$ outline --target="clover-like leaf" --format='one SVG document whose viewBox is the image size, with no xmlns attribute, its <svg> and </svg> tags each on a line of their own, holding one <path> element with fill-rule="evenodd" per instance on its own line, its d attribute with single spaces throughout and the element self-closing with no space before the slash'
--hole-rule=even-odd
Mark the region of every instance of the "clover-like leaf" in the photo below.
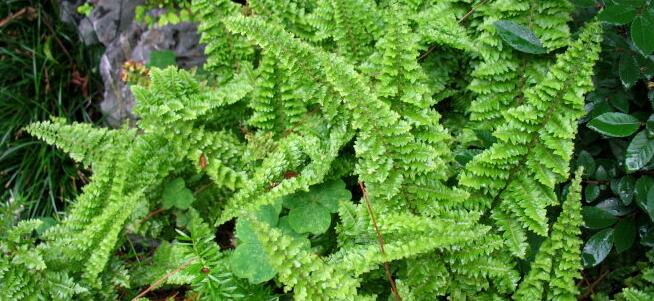
<svg viewBox="0 0 654 301">
<path fill-rule="evenodd" d="M 295 208 L 289 212 L 288 221 L 292 229 L 300 233 L 305 233 L 320 234 L 325 232 L 329 227 L 331 223 L 331 214 L 325 207 L 313 202 L 310 202 Z"/>
<path fill-rule="evenodd" d="M 247 278 L 251 283 L 256 284 L 272 279 L 276 274 L 276 272 L 269 263 L 265 252 L 259 243 L 251 242 L 246 242 L 239 245 L 231 255 L 230 260 L 231 269 L 236 276 L 242 278 Z"/>
<path fill-rule="evenodd" d="M 351 200 L 351 193 L 345 187 L 345 183 L 339 179 L 311 187 L 310 191 L 306 192 L 299 192 L 284 198 L 284 206 L 290 209 L 288 216 L 288 223 L 297 233 L 305 233 L 320 234 L 326 231 L 331 223 L 331 213 L 337 212 L 339 201 L 347 200 Z"/>
<path fill-rule="evenodd" d="M 172 208 L 173 206 L 179 209 L 188 209 L 191 205 L 195 199 L 192 192 L 187 188 L 183 179 L 181 178 L 177 178 L 165 184 L 163 195 L 163 208 L 168 209 Z"/>
</svg>

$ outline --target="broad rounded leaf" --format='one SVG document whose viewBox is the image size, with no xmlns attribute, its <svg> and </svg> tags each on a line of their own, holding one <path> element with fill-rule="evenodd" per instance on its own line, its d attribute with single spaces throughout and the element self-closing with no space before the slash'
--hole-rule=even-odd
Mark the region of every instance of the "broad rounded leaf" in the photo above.
<svg viewBox="0 0 654 301">
<path fill-rule="evenodd" d="M 582 254 L 582 259 L 585 267 L 590 267 L 595 266 L 602 262 L 608 255 L 612 247 L 613 243 L 613 237 L 614 231 L 611 227 L 600 231 L 591 236 L 584 246 Z"/>
<path fill-rule="evenodd" d="M 255 284 L 270 280 L 276 275 L 276 271 L 272 267 L 269 262 L 266 254 L 260 244 L 248 242 L 250 243 L 245 243 L 239 244 L 230 257 L 230 261 L 231 269 L 236 276 L 242 278 L 247 278 L 251 283 Z"/>
<path fill-rule="evenodd" d="M 299 192 L 285 197 L 283 201 L 284 207 L 292 209 L 302 206 L 310 202 L 318 204 L 325 207 L 332 213 L 338 211 L 338 203 L 343 200 L 351 200 L 352 195 L 350 191 L 346 189 L 345 183 L 339 179 L 318 185 L 312 186 L 308 192 Z"/>
<path fill-rule="evenodd" d="M 582 209 L 582 215 L 584 219 L 585 226 L 592 229 L 599 229 L 611 226 L 617 221 L 617 218 L 610 213 L 603 209 L 595 207 L 584 206 Z"/>
<path fill-rule="evenodd" d="M 173 206 L 180 209 L 188 209 L 191 205 L 195 199 L 192 192 L 187 188 L 186 188 L 184 180 L 181 178 L 177 178 L 165 184 L 163 195 L 163 207 L 166 209 L 172 208 Z"/>
<path fill-rule="evenodd" d="M 288 221 L 291 227 L 298 233 L 305 233 L 320 234 L 325 232 L 329 227 L 331 223 L 331 214 L 325 207 L 315 203 L 310 202 L 290 210 L 288 217 Z"/>
<path fill-rule="evenodd" d="M 633 21 L 631 25 L 631 37 L 635 45 L 646 55 L 651 54 L 654 50 L 654 14 L 651 8 L 646 10 L 642 15 L 636 17 Z"/>
<path fill-rule="evenodd" d="M 510 21 L 501 20 L 494 23 L 495 28 L 502 39 L 505 42 L 513 48 L 521 52 L 533 54 L 542 54 L 547 52 L 547 49 L 543 47 L 541 42 L 529 28 Z"/>
<path fill-rule="evenodd" d="M 623 25 L 628 23 L 632 21 L 636 15 L 636 8 L 621 6 L 623 5 L 614 5 L 605 7 L 599 14 L 598 18 L 602 21 L 606 22 L 610 24 L 619 25 Z"/>
<path fill-rule="evenodd" d="M 612 137 L 626 137 L 631 135 L 639 129 L 640 125 L 640 121 L 634 117 L 630 115 L 618 112 L 608 112 L 610 113 L 605 113 L 591 120 L 587 125 L 588 127 L 601 134 Z"/>
<path fill-rule="evenodd" d="M 620 253 L 630 248 L 633 244 L 635 240 L 636 236 L 636 226 L 634 220 L 630 218 L 624 219 L 617 223 L 614 228 L 615 232 L 614 237 L 614 242 L 617 252 Z"/>
<path fill-rule="evenodd" d="M 619 63 L 619 75 L 622 83 L 625 88 L 629 89 L 634 86 L 641 76 L 639 67 L 635 57 L 626 54 L 626 55 L 621 56 Z"/>
<path fill-rule="evenodd" d="M 651 159 L 654 154 L 654 140 L 648 138 L 645 129 L 636 134 L 630 142 L 625 155 L 625 164 L 627 171 L 633 172 L 640 169 L 646 165 Z"/>
</svg>

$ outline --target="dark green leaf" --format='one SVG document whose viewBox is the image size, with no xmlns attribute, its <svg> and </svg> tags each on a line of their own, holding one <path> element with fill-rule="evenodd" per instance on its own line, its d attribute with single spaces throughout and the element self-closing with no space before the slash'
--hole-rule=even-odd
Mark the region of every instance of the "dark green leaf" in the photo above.
<svg viewBox="0 0 654 301">
<path fill-rule="evenodd" d="M 608 255 L 612 247 L 613 243 L 613 237 L 614 231 L 611 227 L 600 231 L 591 236 L 584 246 L 582 254 L 582 259 L 585 267 L 592 267 L 597 265 L 603 261 Z"/>
<path fill-rule="evenodd" d="M 176 55 L 174 51 L 168 50 L 155 50 L 150 53 L 150 57 L 147 66 L 150 67 L 164 68 L 172 65 L 176 65 Z"/>
<path fill-rule="evenodd" d="M 623 216 L 631 212 L 632 210 L 631 208 L 623 205 L 621 201 L 614 197 L 610 197 L 598 203 L 595 207 L 599 208 L 607 212 L 616 217 Z"/>
<path fill-rule="evenodd" d="M 596 169 L 596 171 L 594 177 L 595 179 L 603 181 L 604 180 L 608 180 L 608 172 L 607 172 L 605 167 L 601 165 Z"/>
<path fill-rule="evenodd" d="M 641 74 L 644 75 L 645 78 L 649 78 L 654 77 L 654 59 L 651 55 L 646 57 L 641 55 L 637 55 L 639 56 L 636 56 Z"/>
<path fill-rule="evenodd" d="M 639 204 L 641 205 L 640 207 L 646 211 L 649 215 L 651 220 L 654 221 L 654 188 L 650 188 L 650 189 L 647 195 L 647 202 L 644 204 Z"/>
<path fill-rule="evenodd" d="M 654 114 L 652 114 L 648 119 L 646 122 L 646 126 L 647 128 L 650 132 L 654 132 Z"/>
<path fill-rule="evenodd" d="M 628 175 L 621 178 L 618 184 L 618 189 L 617 193 L 621 200 L 624 205 L 628 205 L 632 202 L 634 193 L 635 185 L 635 178 Z"/>
<path fill-rule="evenodd" d="M 626 7 L 619 5 L 612 5 L 608 6 L 601 11 L 598 16 L 600 20 L 606 22 L 610 24 L 619 25 L 623 25 L 628 23 L 632 21 L 636 15 L 636 8 Z"/>
<path fill-rule="evenodd" d="M 630 248 L 633 244 L 635 240 L 636 236 L 636 227 L 635 223 L 633 219 L 629 218 L 630 219 L 624 219 L 617 223 L 614 229 L 615 229 L 614 242 L 617 252 L 620 253 Z"/>
<path fill-rule="evenodd" d="M 533 54 L 542 54 L 548 51 L 543 47 L 541 42 L 529 28 L 510 21 L 501 20 L 494 23 L 496 29 L 502 40 L 515 49 L 521 52 Z"/>
<path fill-rule="evenodd" d="M 611 95 L 610 100 L 611 105 L 612 105 L 617 109 L 624 113 L 629 113 L 630 106 L 630 102 L 629 95 L 625 93 L 621 93 L 617 92 L 613 95 Z"/>
<path fill-rule="evenodd" d="M 626 137 L 631 135 L 639 129 L 640 125 L 639 120 L 632 116 L 627 114 L 616 112 L 608 112 L 610 113 L 605 113 L 591 120 L 587 125 L 590 128 L 601 134 L 612 137 Z"/>
<path fill-rule="evenodd" d="M 599 195 L 600 193 L 600 189 L 598 185 L 596 184 L 590 184 L 585 187 L 584 191 L 585 201 L 589 203 L 594 201 Z"/>
<path fill-rule="evenodd" d="M 649 193 L 649 192 L 654 186 L 654 178 L 645 175 L 641 177 L 636 181 L 634 195 L 637 205 L 645 210 Z"/>
<path fill-rule="evenodd" d="M 635 45 L 646 55 L 651 54 L 654 50 L 654 14 L 651 8 L 646 10 L 642 15 L 636 17 L 633 21 L 631 25 L 631 37 Z"/>
<path fill-rule="evenodd" d="M 634 86 L 641 76 L 639 67 L 635 57 L 630 55 L 626 54 L 622 55 L 619 64 L 619 75 L 622 83 L 625 88 L 629 89 Z"/>
<path fill-rule="evenodd" d="M 585 226 L 592 229 L 599 229 L 608 227 L 614 224 L 618 220 L 612 214 L 600 208 L 594 207 L 584 206 L 582 209 L 582 213 L 584 220 Z"/>
<path fill-rule="evenodd" d="M 585 176 L 592 176 L 595 172 L 596 168 L 596 164 L 591 154 L 584 150 L 580 151 L 578 156 L 577 163 L 578 165 L 583 167 L 583 172 Z"/>
<path fill-rule="evenodd" d="M 638 230 L 640 238 L 640 243 L 645 246 L 650 247 L 654 247 L 654 225 L 650 224 L 647 224 L 640 226 Z"/>
<path fill-rule="evenodd" d="M 648 138 L 645 129 L 634 136 L 629 145 L 626 152 L 625 159 L 625 164 L 627 171 L 632 172 L 640 169 L 648 163 L 651 159 L 654 154 L 654 140 Z"/>
</svg>

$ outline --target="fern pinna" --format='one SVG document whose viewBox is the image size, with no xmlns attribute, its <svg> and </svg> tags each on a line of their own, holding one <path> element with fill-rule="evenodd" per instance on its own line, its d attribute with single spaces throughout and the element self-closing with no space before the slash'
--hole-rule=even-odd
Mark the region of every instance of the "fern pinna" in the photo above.
<svg viewBox="0 0 654 301">
<path fill-rule="evenodd" d="M 205 300 L 275 300 L 283 294 L 299 300 L 376 300 L 390 296 L 404 300 L 434 300 L 443 295 L 453 300 L 573 300 L 580 266 L 580 174 L 560 193 L 571 177 L 569 164 L 578 120 L 584 115 L 584 96 L 592 87 L 593 65 L 599 56 L 602 28 L 593 20 L 572 35 L 569 26 L 572 5 L 566 1 L 456 1 L 392 1 L 352 0 L 286 1 L 251 0 L 244 6 L 225 0 L 195 0 L 192 4 L 201 21 L 200 29 L 208 58 L 203 74 L 172 68 L 150 70 L 150 79 L 133 88 L 140 119 L 136 127 L 110 130 L 52 120 L 32 124 L 28 132 L 68 152 L 73 158 L 93 169 L 93 178 L 62 220 L 34 237 L 38 222 L 24 222 L 1 231 L 3 241 L 0 265 L 0 289 L 8 299 L 122 299 L 135 297 L 147 284 L 156 283 L 150 290 L 183 288 L 188 297 Z M 499 21 L 528 30 L 540 47 L 538 53 L 526 53 L 503 39 Z M 215 243 L 216 230 L 236 224 L 228 245 Z M 49 284 L 35 288 L 25 285 L 39 281 Z M 548 217 L 560 210 L 556 223 Z"/>
</svg>

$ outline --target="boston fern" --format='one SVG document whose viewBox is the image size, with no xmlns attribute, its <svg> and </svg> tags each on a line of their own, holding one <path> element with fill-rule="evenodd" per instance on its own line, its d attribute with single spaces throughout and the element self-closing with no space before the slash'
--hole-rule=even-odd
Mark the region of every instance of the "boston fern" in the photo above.
<svg viewBox="0 0 654 301">
<path fill-rule="evenodd" d="M 149 78 L 132 87 L 140 119 L 136 127 L 111 130 L 53 120 L 32 124 L 27 131 L 69 153 L 71 157 L 92 168 L 92 179 L 61 222 L 46 229 L 35 220 L 1 228 L 0 287 L 4 299 L 101 300 L 144 298 L 157 291 L 176 291 L 194 300 L 271 300 L 291 297 L 297 300 L 434 300 L 444 296 L 454 300 L 575 300 L 578 293 L 576 281 L 581 278 L 581 171 L 572 174 L 570 167 L 578 121 L 585 115 L 584 95 L 592 89 L 593 68 L 599 57 L 603 26 L 593 19 L 573 33 L 568 26 L 574 6 L 566 1 L 481 0 L 399 1 L 348 0 L 290 1 L 250 0 L 246 6 L 225 0 L 195 0 L 192 6 L 208 55 L 203 74 L 172 68 L 150 70 Z"/>
</svg>

